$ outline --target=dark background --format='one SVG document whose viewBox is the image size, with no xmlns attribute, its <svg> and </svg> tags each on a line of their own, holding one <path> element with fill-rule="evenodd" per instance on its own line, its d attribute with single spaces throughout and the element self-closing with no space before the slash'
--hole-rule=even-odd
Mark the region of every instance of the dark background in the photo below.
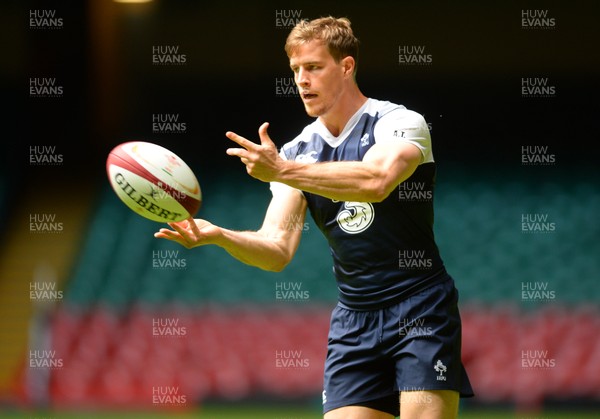
<svg viewBox="0 0 600 419">
<path fill-rule="evenodd" d="M 305 114 L 299 99 L 275 96 L 275 78 L 291 77 L 283 47 L 289 28 L 276 27 L 275 10 L 300 10 L 302 19 L 327 15 L 348 16 L 361 43 L 358 82 L 366 96 L 393 101 L 424 114 L 432 129 L 435 156 L 441 167 L 452 164 L 464 167 L 475 177 L 481 169 L 498 167 L 511 172 L 520 170 L 521 145 L 548 145 L 557 158 L 556 170 L 584 170 L 584 166 L 594 165 L 599 131 L 597 122 L 598 54 L 598 8 L 593 1 L 484 2 L 467 1 L 271 2 L 203 2 L 198 1 L 156 1 L 149 5 L 130 5 L 96 1 L 33 1 L 1 6 L 5 42 L 2 81 L 7 122 L 14 127 L 5 132 L 10 151 L 5 169 L 14 188 L 27 179 L 57 176 L 69 182 L 104 182 L 104 159 L 114 145 L 132 138 L 161 143 L 186 159 L 197 172 L 202 184 L 224 171 L 243 171 L 241 164 L 223 153 L 229 144 L 223 133 L 231 129 L 254 140 L 260 122 L 271 121 L 271 136 L 279 146 L 295 136 L 310 119 Z M 66 163 L 51 170 L 28 166 L 29 145 L 56 145 Z M 55 9 L 65 22 L 61 30 L 30 30 L 26 22 L 29 9 Z M 28 98 L 28 77 L 55 77 L 64 88 L 63 98 Z M 187 134 L 152 134 L 152 113 L 176 113 L 187 125 Z M 545 77 L 557 90 L 554 98 L 522 98 L 520 90 L 523 77 Z M 152 46 L 175 44 L 188 59 L 182 66 L 152 66 Z M 398 65 L 398 46 L 424 45 L 434 62 L 427 66 Z M 522 29 L 521 14 L 522 9 L 546 9 L 557 25 L 552 29 Z"/>
</svg>

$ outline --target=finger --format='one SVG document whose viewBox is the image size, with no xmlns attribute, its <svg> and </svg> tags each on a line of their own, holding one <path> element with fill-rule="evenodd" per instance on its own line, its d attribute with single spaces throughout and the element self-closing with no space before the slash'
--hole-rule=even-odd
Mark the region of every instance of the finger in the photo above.
<svg viewBox="0 0 600 419">
<path fill-rule="evenodd" d="M 193 217 L 190 216 L 187 220 L 190 227 L 196 238 L 199 238 L 201 234 L 199 229 Z"/>
<path fill-rule="evenodd" d="M 158 231 L 159 232 L 154 233 L 154 238 L 159 238 L 171 240 L 180 243 L 184 240 L 178 233 L 168 229 L 163 228 Z"/>
<path fill-rule="evenodd" d="M 226 150 L 226 154 L 230 155 L 231 156 L 236 156 L 242 158 L 247 158 L 249 153 L 248 152 L 246 149 L 234 148 L 230 148 Z"/>
<path fill-rule="evenodd" d="M 180 223 L 168 223 L 168 225 L 172 227 L 181 237 L 184 242 L 188 243 L 193 242 L 193 238 L 190 233 L 186 228 L 182 226 L 183 221 L 180 225 Z"/>
<path fill-rule="evenodd" d="M 159 232 L 155 232 L 154 235 L 155 238 L 161 238 L 165 239 L 169 238 L 167 234 L 166 233 L 162 231 L 157 231 Z"/>
<path fill-rule="evenodd" d="M 274 146 L 274 144 L 267 132 L 269 125 L 267 121 L 260 126 L 258 131 L 260 140 L 261 140 L 261 145 L 266 146 Z"/>
<path fill-rule="evenodd" d="M 189 220 L 187 219 L 183 219 L 185 220 L 169 222 L 166 224 L 173 229 L 177 229 L 182 230 L 180 229 L 186 230 L 189 226 Z"/>
<path fill-rule="evenodd" d="M 248 150 L 251 149 L 255 149 L 258 145 L 237 134 L 233 132 L 229 131 L 224 134 L 231 140 Z"/>
</svg>

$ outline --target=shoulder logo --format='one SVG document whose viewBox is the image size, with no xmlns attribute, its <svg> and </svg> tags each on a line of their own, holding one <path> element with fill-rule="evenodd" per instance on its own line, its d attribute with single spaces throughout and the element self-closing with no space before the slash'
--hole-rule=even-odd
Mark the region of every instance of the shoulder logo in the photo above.
<svg viewBox="0 0 600 419">
<path fill-rule="evenodd" d="M 361 147 L 364 147 L 368 145 L 369 143 L 369 133 L 365 133 L 360 140 L 360 143 Z"/>
<path fill-rule="evenodd" d="M 344 232 L 351 234 L 355 234 L 360 233 L 368 229 L 372 223 L 374 218 L 374 208 L 372 204 L 367 202 L 344 202 L 344 209 L 339 212 L 336 218 L 337 223 Z"/>
<path fill-rule="evenodd" d="M 316 151 L 311 151 L 305 154 L 300 154 L 296 156 L 295 161 L 303 163 L 314 163 L 318 161 L 317 157 L 314 156 L 318 155 Z"/>
</svg>

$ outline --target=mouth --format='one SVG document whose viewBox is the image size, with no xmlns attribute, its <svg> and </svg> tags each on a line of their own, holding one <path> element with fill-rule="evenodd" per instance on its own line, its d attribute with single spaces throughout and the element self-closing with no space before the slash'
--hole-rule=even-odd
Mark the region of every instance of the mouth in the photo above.
<svg viewBox="0 0 600 419">
<path fill-rule="evenodd" d="M 306 101 L 307 100 L 313 99 L 317 97 L 317 94 L 312 93 L 308 92 L 302 92 L 301 95 L 302 99 Z"/>
</svg>

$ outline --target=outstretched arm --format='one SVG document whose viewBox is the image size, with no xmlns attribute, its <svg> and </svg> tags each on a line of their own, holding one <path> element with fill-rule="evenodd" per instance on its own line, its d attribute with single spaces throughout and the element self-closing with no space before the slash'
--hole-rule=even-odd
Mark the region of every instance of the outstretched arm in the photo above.
<svg viewBox="0 0 600 419">
<path fill-rule="evenodd" d="M 229 155 L 238 156 L 245 165 L 250 175 L 263 181 L 278 181 L 298 189 L 341 201 L 379 202 L 386 198 L 399 184 L 410 177 L 421 161 L 422 155 L 418 147 L 410 143 L 401 141 L 390 143 L 372 145 L 362 161 L 353 161 L 314 163 L 305 163 L 283 160 L 279 155 L 275 145 L 267 134 L 268 122 L 259 127 L 260 144 L 254 143 L 232 132 L 226 133 L 227 137 L 244 148 L 234 148 L 226 150 Z"/>
<path fill-rule="evenodd" d="M 222 247 L 231 255 L 242 262 L 268 271 L 281 271 L 291 260 L 296 251 L 300 241 L 302 229 L 297 227 L 303 224 L 306 212 L 306 201 L 303 195 L 297 191 L 286 187 L 277 189 L 268 207 L 263 224 L 258 231 L 235 231 L 220 227 L 201 219 L 190 219 L 175 223 L 168 223 L 172 229 L 162 228 L 153 236 L 174 241 L 188 248 L 211 244 Z"/>
</svg>

